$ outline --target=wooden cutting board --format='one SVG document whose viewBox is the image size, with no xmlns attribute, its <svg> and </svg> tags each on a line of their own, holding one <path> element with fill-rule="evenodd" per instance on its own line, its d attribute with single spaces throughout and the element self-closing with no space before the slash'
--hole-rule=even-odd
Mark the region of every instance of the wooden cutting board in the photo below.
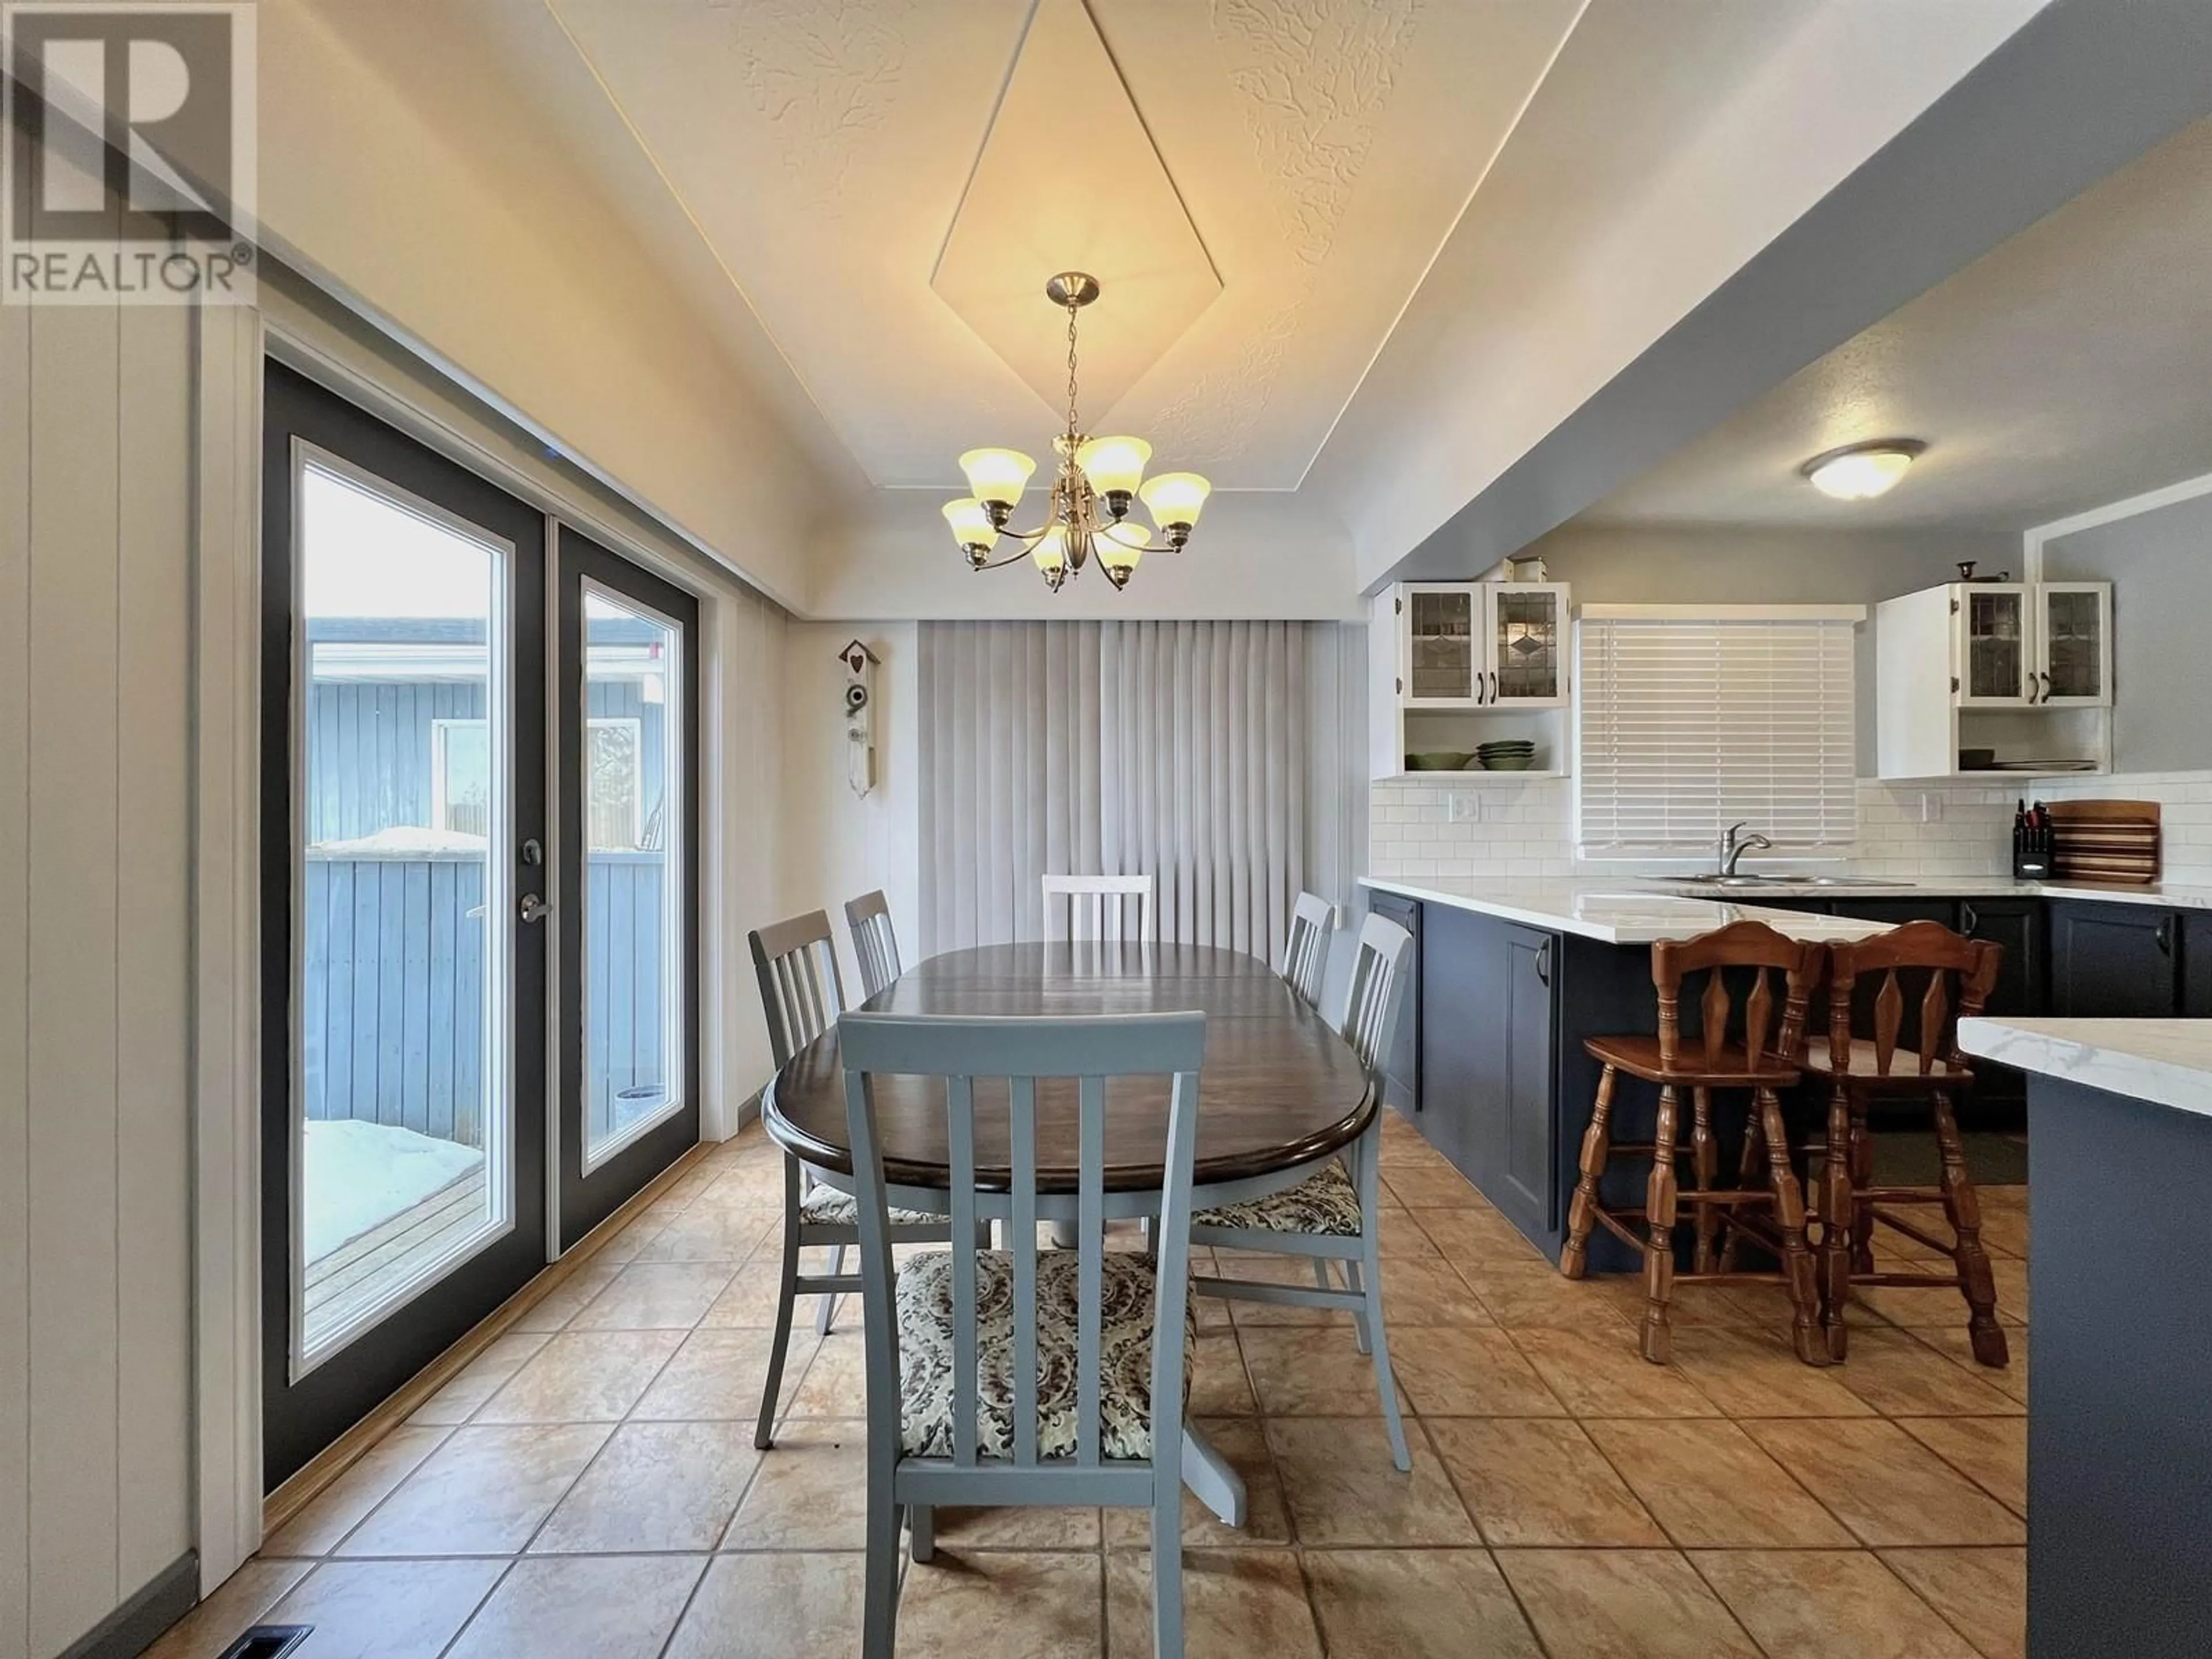
<svg viewBox="0 0 2212 1659">
<path fill-rule="evenodd" d="M 2052 872 L 2054 878 L 2122 884 L 2145 884 L 2155 882 L 2160 876 L 2161 849 L 2160 806 L 2155 802 L 2105 800 L 2052 802 L 2048 808 L 2052 822 Z"/>
</svg>

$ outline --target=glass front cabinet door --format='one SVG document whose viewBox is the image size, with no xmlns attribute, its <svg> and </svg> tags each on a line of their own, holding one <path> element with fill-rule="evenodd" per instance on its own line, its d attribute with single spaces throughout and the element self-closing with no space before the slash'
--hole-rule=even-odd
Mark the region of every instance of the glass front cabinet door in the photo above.
<svg viewBox="0 0 2212 1659">
<path fill-rule="evenodd" d="M 1405 708 L 1466 708 L 1478 704 L 1483 684 L 1483 597 L 1474 584 L 1406 584 L 1400 592 L 1400 698 Z"/>
<path fill-rule="evenodd" d="M 1954 590 L 1954 623 L 1957 632 L 1957 703 L 1961 708 L 2027 706 L 2035 700 L 2033 616 L 2031 607 L 2031 589 L 2024 584 L 1958 584 Z"/>
<path fill-rule="evenodd" d="M 2045 706 L 2108 707 L 2112 701 L 2111 587 L 2105 583 L 2045 583 L 2036 588 L 2040 656 L 2037 671 L 2036 702 Z"/>
<path fill-rule="evenodd" d="M 1562 707 L 1567 702 L 1567 586 L 1559 584 L 1484 583 L 1484 595 L 1487 642 L 1486 683 L 1478 690 L 1481 701 L 1487 705 L 1528 708 Z"/>
</svg>

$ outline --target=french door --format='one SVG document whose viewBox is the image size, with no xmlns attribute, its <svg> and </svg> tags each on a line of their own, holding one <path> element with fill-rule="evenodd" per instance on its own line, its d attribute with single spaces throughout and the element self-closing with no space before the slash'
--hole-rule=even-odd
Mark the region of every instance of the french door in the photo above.
<svg viewBox="0 0 2212 1659">
<path fill-rule="evenodd" d="M 392 1393 L 697 1139 L 696 601 L 549 520 L 541 510 L 273 362 L 264 392 L 262 844 L 264 993 L 263 1253 L 264 1480 L 272 1488 Z"/>
</svg>

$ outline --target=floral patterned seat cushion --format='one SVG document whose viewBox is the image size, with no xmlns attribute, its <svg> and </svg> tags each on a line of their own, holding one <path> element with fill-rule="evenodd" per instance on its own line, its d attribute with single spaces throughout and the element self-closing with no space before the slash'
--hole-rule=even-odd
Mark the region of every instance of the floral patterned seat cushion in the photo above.
<svg viewBox="0 0 2212 1659">
<path fill-rule="evenodd" d="M 811 1224 L 859 1225 L 857 1199 L 826 1184 L 815 1184 L 803 1197 L 800 1206 L 800 1219 Z M 892 1207 L 888 1212 L 890 1225 L 949 1225 L 944 1216 Z"/>
<path fill-rule="evenodd" d="M 902 1442 L 906 1455 L 949 1457 L 953 1454 L 953 1256 L 948 1250 L 920 1253 L 901 1267 L 896 1289 L 903 1402 Z M 1134 1253 L 1108 1251 L 1102 1263 L 1100 1448 L 1106 1460 L 1144 1460 L 1152 1455 L 1151 1393 L 1155 1283 L 1152 1263 Z M 1037 1259 L 1039 1455 L 1047 1459 L 1072 1457 L 1077 1453 L 1079 1255 L 1070 1250 L 1041 1252 Z M 1004 1251 L 977 1253 L 978 1452 L 984 1459 L 1012 1455 L 1014 1417 L 1012 1257 Z M 1187 1297 L 1182 1346 L 1182 1407 L 1188 1403 L 1194 1354 L 1197 1316 Z"/>
<path fill-rule="evenodd" d="M 1355 1188 L 1341 1164 L 1332 1160 L 1322 1171 L 1291 1187 L 1269 1195 L 1196 1212 L 1192 1220 L 1193 1228 L 1214 1228 L 1315 1236 L 1358 1237 L 1362 1232 L 1362 1216 Z"/>
</svg>

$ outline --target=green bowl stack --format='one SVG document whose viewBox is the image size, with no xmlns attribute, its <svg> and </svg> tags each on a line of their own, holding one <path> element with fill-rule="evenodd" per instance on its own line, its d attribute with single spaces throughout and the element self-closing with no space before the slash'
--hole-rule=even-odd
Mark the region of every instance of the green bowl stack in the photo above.
<svg viewBox="0 0 2212 1659">
<path fill-rule="evenodd" d="M 1407 754 L 1406 757 L 1407 769 L 1413 772 L 1459 770 L 1467 769 L 1475 757 L 1465 751 L 1427 751 Z"/>
<path fill-rule="evenodd" d="M 1524 739 L 1502 739 L 1480 744 L 1476 757 L 1482 769 L 1506 771 L 1527 770 L 1534 767 L 1535 757 L 1534 741 Z"/>
</svg>

